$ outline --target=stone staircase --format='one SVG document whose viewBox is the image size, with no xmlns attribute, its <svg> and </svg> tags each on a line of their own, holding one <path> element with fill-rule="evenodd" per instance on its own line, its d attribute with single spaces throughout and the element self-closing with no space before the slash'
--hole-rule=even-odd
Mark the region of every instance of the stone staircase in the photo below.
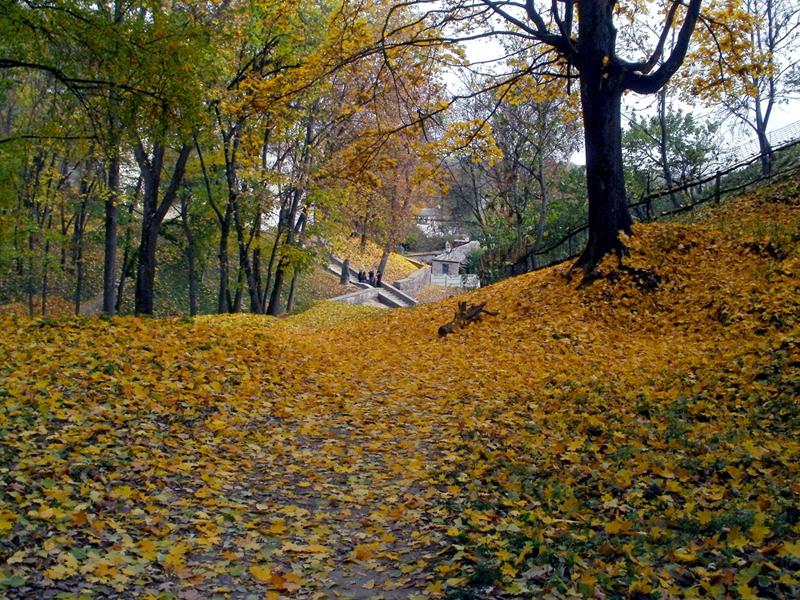
<svg viewBox="0 0 800 600">
<path fill-rule="evenodd" d="M 348 267 L 349 284 L 359 289 L 353 292 L 332 298 L 331 300 L 349 304 L 372 304 L 376 303 L 391 308 L 401 308 L 414 306 L 418 304 L 416 299 L 394 286 L 385 281 L 381 281 L 381 287 L 374 287 L 366 283 L 358 282 L 358 272 L 354 269 Z M 337 257 L 331 257 L 328 264 L 327 270 L 340 278 L 345 264 Z"/>
</svg>

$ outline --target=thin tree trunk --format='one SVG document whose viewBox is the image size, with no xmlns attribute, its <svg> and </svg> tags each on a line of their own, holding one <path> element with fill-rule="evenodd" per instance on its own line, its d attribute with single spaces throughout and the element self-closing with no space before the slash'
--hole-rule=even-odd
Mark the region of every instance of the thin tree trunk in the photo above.
<svg viewBox="0 0 800 600">
<path fill-rule="evenodd" d="M 673 190 L 674 184 L 671 171 L 668 154 L 668 128 L 666 118 L 666 86 L 657 93 L 658 116 L 659 124 L 659 152 L 661 161 L 662 172 L 669 194 L 670 201 L 675 209 L 682 207 Z"/>
<path fill-rule="evenodd" d="M 217 218 L 220 228 L 220 239 L 218 248 L 219 274 L 217 313 L 222 314 L 230 310 L 228 283 L 229 274 L 228 257 L 228 241 L 232 215 L 230 201 L 226 206 L 224 215 L 215 201 L 211 190 L 211 186 L 202 151 L 199 141 L 195 135 L 194 140 L 200 164 L 208 201 Z"/>
<path fill-rule="evenodd" d="M 252 239 L 254 242 L 254 247 L 252 253 L 252 265 L 255 293 L 257 301 L 255 305 L 251 307 L 251 312 L 258 314 L 262 312 L 262 307 L 264 303 L 264 297 L 265 293 L 262 286 L 261 263 L 262 252 L 261 247 L 262 207 L 259 199 L 256 216 L 254 223 Z"/>
<path fill-rule="evenodd" d="M 389 257 L 392 250 L 391 246 L 387 244 L 383 249 L 382 255 L 379 264 L 377 268 L 377 272 L 381 273 L 383 277 L 384 274 L 385 276 L 385 272 Z"/>
<path fill-rule="evenodd" d="M 296 298 L 296 288 L 300 273 L 297 269 L 293 273 L 290 284 L 289 292 L 287 300 L 286 311 L 287 313 L 291 313 L 294 309 Z"/>
<path fill-rule="evenodd" d="M 240 313 L 242 310 L 243 293 L 243 289 L 245 284 L 245 275 L 244 270 L 240 267 L 237 276 L 237 287 L 236 292 L 233 303 L 233 308 L 232 312 L 236 313 Z"/>
<path fill-rule="evenodd" d="M 295 267 L 292 277 L 287 301 L 286 312 L 289 313 L 293 312 L 295 305 L 297 284 L 301 273 L 299 269 Z M 306 213 L 304 212 L 300 219 L 299 242 L 301 246 L 304 244 L 307 219 Z M 348 270 L 348 283 L 349 281 L 349 267 Z"/>
<path fill-rule="evenodd" d="M 118 207 L 120 188 L 120 164 L 116 143 L 109 161 L 107 181 L 108 189 L 108 196 L 105 202 L 105 222 L 103 296 L 103 313 L 110 316 L 114 315 L 116 311 L 115 285 L 116 281 L 116 257 L 118 234 Z"/>
<path fill-rule="evenodd" d="M 117 289 L 116 306 L 117 314 L 121 311 L 122 304 L 124 300 L 125 281 L 131 276 L 131 269 L 136 253 L 131 257 L 131 244 L 133 221 L 132 217 L 135 203 L 137 202 L 141 191 L 142 179 L 141 174 L 137 180 L 136 190 L 133 198 L 128 206 L 128 218 L 125 231 L 123 246 L 123 254 L 122 267 L 120 271 L 119 281 Z"/>
<path fill-rule="evenodd" d="M 41 312 L 42 316 L 46 316 L 47 312 L 48 279 L 50 244 L 49 236 L 47 234 L 52 226 L 52 209 L 47 218 L 47 227 L 45 231 L 45 241 L 43 258 L 42 269 L 41 303 Z"/>
<path fill-rule="evenodd" d="M 280 244 L 280 239 L 285 228 L 286 213 L 285 206 L 281 206 L 278 223 L 276 229 L 276 233 L 266 271 L 266 278 L 264 288 L 264 294 L 262 298 L 262 304 L 260 312 L 263 314 L 267 312 L 267 299 L 271 298 L 270 291 L 270 286 L 272 281 L 273 271 L 277 257 Z"/>
<path fill-rule="evenodd" d="M 229 267 L 228 244 L 233 211 L 230 203 L 227 204 L 224 218 L 220 222 L 220 238 L 218 250 L 219 269 L 218 314 L 222 314 L 233 311 L 233 306 L 230 299 L 229 282 Z"/>
<path fill-rule="evenodd" d="M 68 220 L 66 218 L 66 202 L 62 200 L 59 207 L 59 211 L 60 231 L 61 235 L 60 242 L 60 254 L 59 265 L 62 272 L 66 272 L 67 268 L 67 253 L 69 228 L 73 221 L 75 216 Z"/>
<path fill-rule="evenodd" d="M 240 205 L 237 198 L 234 207 L 234 221 L 237 237 L 240 269 L 243 270 L 249 296 L 250 300 L 250 311 L 257 314 L 260 303 L 259 293 L 254 272 L 249 255 L 249 245 L 245 237 L 244 225 L 242 221 Z"/>
<path fill-rule="evenodd" d="M 34 272 L 34 265 L 33 254 L 35 246 L 35 238 L 32 231 L 28 236 L 28 250 L 29 254 L 28 259 L 27 290 L 27 295 L 28 313 L 30 318 L 33 318 L 35 313 L 34 300 L 35 289 Z"/>
<path fill-rule="evenodd" d="M 75 315 L 80 316 L 84 277 L 83 252 L 83 238 L 86 216 L 86 193 L 83 192 L 84 183 L 82 180 L 81 185 L 82 189 L 81 200 L 78 213 L 75 224 L 73 243 L 73 258 L 72 262 L 76 268 L 76 277 L 74 298 L 75 306 Z"/>
<path fill-rule="evenodd" d="M 543 239 L 549 204 L 549 192 L 546 179 L 545 180 L 544 161 L 541 151 L 538 156 L 537 171 L 537 180 L 539 184 L 541 199 L 541 203 L 536 236 L 533 248 L 529 255 L 531 258 L 531 268 L 536 268 L 537 264 L 536 253 L 541 247 Z"/>
<path fill-rule="evenodd" d="M 191 316 L 197 315 L 197 281 L 195 251 L 195 239 L 192 233 L 189 221 L 189 195 L 184 193 L 181 197 L 181 219 L 187 243 L 187 255 L 189 283 L 189 311 Z"/>
</svg>

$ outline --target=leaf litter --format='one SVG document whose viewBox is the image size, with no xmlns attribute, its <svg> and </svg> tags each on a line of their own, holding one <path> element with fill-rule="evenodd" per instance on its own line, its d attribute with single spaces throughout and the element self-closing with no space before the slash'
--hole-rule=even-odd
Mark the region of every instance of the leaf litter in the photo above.
<svg viewBox="0 0 800 600">
<path fill-rule="evenodd" d="M 499 313 L 442 339 L 435 332 L 451 317 L 459 298 L 409 310 L 377 311 L 323 302 L 304 315 L 282 319 L 244 315 L 158 320 L 138 318 L 30 320 L 16 316 L 0 317 L 0 594 L 9 598 L 141 597 L 146 598 L 337 598 L 671 597 L 680 596 L 790 598 L 800 594 L 800 461 L 798 283 L 800 217 L 794 179 L 716 210 L 700 222 L 639 225 L 632 240 L 631 270 L 615 271 L 612 260 L 600 267 L 605 276 L 579 291 L 555 268 L 507 280 L 464 296 Z M 658 274 L 657 286 L 636 285 L 642 271 Z"/>
</svg>

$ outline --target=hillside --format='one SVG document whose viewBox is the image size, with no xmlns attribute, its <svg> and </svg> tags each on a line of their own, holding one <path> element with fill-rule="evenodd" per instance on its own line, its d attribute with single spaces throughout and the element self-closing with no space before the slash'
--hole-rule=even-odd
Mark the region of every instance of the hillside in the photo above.
<svg viewBox="0 0 800 600">
<path fill-rule="evenodd" d="M 613 272 L 613 260 L 602 266 L 607 276 L 580 290 L 556 268 L 517 277 L 461 297 L 500 312 L 443 339 L 436 329 L 451 318 L 457 299 L 406 310 L 383 311 L 326 303 L 290 319 L 238 316 L 161 320 L 131 318 L 33 321 L 1 317 L 0 360 L 0 592 L 12 598 L 57 597 L 60 590 L 126 597 L 400 598 L 675 597 L 787 598 L 800 596 L 800 351 L 800 190 L 792 178 L 709 212 L 701 222 L 637 226 L 629 271 Z"/>
</svg>

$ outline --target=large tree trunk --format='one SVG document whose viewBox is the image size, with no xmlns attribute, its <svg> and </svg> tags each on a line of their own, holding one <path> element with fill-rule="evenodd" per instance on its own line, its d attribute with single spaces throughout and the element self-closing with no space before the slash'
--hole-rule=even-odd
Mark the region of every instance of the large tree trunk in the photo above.
<svg viewBox="0 0 800 600">
<path fill-rule="evenodd" d="M 105 230 L 104 253 L 103 298 L 103 313 L 112 316 L 116 313 L 115 293 L 116 275 L 116 256 L 118 231 L 118 211 L 120 176 L 120 164 L 118 156 L 115 151 L 109 162 L 108 173 L 108 196 L 105 202 Z"/>
<path fill-rule="evenodd" d="M 581 4 L 580 37 L 582 63 L 578 65 L 580 73 L 580 87 L 584 125 L 589 222 L 589 236 L 585 250 L 573 266 L 588 275 L 608 252 L 614 250 L 621 256 L 626 250 L 619 237 L 620 230 L 631 235 L 632 220 L 627 204 L 624 180 L 621 137 L 621 100 L 622 94 L 621 73 L 611 67 L 607 57 L 614 57 L 615 33 L 611 17 L 605 13 L 612 10 L 612 3 L 586 3 L 586 11 Z"/>
</svg>

